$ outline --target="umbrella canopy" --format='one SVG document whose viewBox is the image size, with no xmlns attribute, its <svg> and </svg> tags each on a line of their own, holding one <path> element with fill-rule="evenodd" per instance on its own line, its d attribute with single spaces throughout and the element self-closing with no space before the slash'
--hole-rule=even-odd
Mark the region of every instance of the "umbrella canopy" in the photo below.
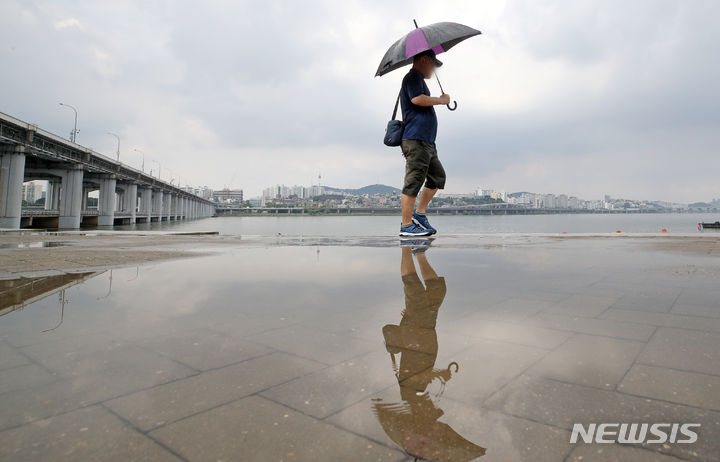
<svg viewBox="0 0 720 462">
<path fill-rule="evenodd" d="M 383 56 L 375 76 L 380 76 L 411 63 L 414 56 L 427 50 L 432 50 L 437 54 L 443 53 L 464 40 L 482 33 L 478 30 L 461 24 L 450 22 L 440 22 L 417 28 L 394 43 Z"/>
</svg>

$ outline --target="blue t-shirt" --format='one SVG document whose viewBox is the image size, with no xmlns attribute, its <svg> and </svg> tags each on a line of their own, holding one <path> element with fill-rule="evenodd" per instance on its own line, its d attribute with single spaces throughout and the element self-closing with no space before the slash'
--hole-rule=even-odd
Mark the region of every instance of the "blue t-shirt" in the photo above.
<svg viewBox="0 0 720 462">
<path fill-rule="evenodd" d="M 420 106 L 416 105 L 411 102 L 412 98 L 422 94 L 430 96 L 430 92 L 424 80 L 424 77 L 420 71 L 412 68 L 403 79 L 400 96 L 403 120 L 405 124 L 403 139 L 421 140 L 434 145 L 437 131 L 437 120 L 435 111 L 433 106 Z"/>
</svg>

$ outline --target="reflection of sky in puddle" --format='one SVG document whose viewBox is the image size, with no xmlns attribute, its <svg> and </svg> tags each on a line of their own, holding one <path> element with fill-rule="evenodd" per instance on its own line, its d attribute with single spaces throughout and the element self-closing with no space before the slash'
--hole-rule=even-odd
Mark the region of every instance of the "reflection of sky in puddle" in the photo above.
<svg viewBox="0 0 720 462">
<path fill-rule="evenodd" d="M 658 252 L 623 241 L 595 240 L 469 249 L 432 248 L 425 253 L 431 266 L 445 281 L 446 293 L 440 304 L 423 305 L 423 297 L 409 296 L 400 274 L 401 249 L 344 246 L 233 248 L 214 255 L 108 271 L 0 317 L 0 402 L 4 410 L 0 425 L 0 446 L 28 454 L 33 421 L 54 416 L 43 431 L 52 436 L 53 428 L 91 428 L 100 423 L 111 430 L 94 434 L 89 449 L 128 440 L 127 428 L 136 429 L 139 442 L 151 437 L 189 460 L 234 458 L 241 451 L 253 460 L 282 459 L 292 452 L 297 460 L 337 460 L 337 454 L 353 453 L 356 460 L 400 460 L 409 453 L 437 460 L 468 459 L 488 450 L 481 460 L 561 460 L 579 448 L 568 443 L 572 422 L 701 421 L 706 436 L 719 434 L 720 400 L 701 385 L 720 381 L 720 362 L 706 354 L 720 349 L 720 312 L 712 310 L 720 293 L 715 277 L 693 272 L 694 265 L 716 265 L 708 256 Z M 654 449 L 697 460 L 710 460 L 720 452 L 718 438 L 702 437 L 696 445 L 619 449 L 619 460 L 650 458 Z M 152 443 L 153 459 L 166 450 Z"/>
</svg>

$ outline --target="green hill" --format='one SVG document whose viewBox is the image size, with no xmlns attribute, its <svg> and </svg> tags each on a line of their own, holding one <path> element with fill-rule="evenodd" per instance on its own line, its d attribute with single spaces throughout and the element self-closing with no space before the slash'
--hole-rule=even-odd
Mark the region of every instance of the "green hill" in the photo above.
<svg viewBox="0 0 720 462">
<path fill-rule="evenodd" d="M 324 187 L 326 193 L 340 193 L 356 195 L 377 195 L 400 194 L 401 190 L 397 188 L 380 184 L 375 184 L 356 189 L 346 189 L 331 187 Z"/>
</svg>

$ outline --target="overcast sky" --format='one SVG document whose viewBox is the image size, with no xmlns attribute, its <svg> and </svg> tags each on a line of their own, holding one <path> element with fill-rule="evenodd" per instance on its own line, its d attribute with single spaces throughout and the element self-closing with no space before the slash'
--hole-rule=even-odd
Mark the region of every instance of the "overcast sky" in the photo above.
<svg viewBox="0 0 720 462">
<path fill-rule="evenodd" d="M 1 0 L 0 17 L 0 110 L 65 137 L 72 128 L 72 111 L 57 104 L 61 101 L 79 108 L 79 143 L 113 156 L 116 142 L 106 131 L 121 135 L 121 161 L 140 168 L 141 157 L 134 149 L 146 152 L 145 168 L 156 170 L 160 162 L 164 179 L 179 178 L 183 184 L 244 188 L 247 197 L 258 196 L 263 188 L 276 183 L 310 185 L 321 171 L 323 185 L 355 187 L 378 183 L 401 186 L 404 166 L 398 148 L 386 148 L 381 141 L 405 69 L 377 78 L 372 77 L 386 48 L 411 29 L 413 17 L 421 24 L 443 21 L 461 22 L 481 30 L 483 35 L 466 41 L 440 57 L 446 62 L 440 73 L 445 89 L 460 105 L 455 113 L 438 106 L 438 150 L 448 175 L 447 192 L 468 192 L 480 187 L 501 190 L 572 194 L 588 200 L 604 196 L 686 202 L 720 197 L 720 62 L 718 58 L 720 2 L 695 0 L 573 1 L 271 1 L 61 1 Z M 436 82 L 427 81 L 433 94 L 440 94 Z"/>
</svg>

